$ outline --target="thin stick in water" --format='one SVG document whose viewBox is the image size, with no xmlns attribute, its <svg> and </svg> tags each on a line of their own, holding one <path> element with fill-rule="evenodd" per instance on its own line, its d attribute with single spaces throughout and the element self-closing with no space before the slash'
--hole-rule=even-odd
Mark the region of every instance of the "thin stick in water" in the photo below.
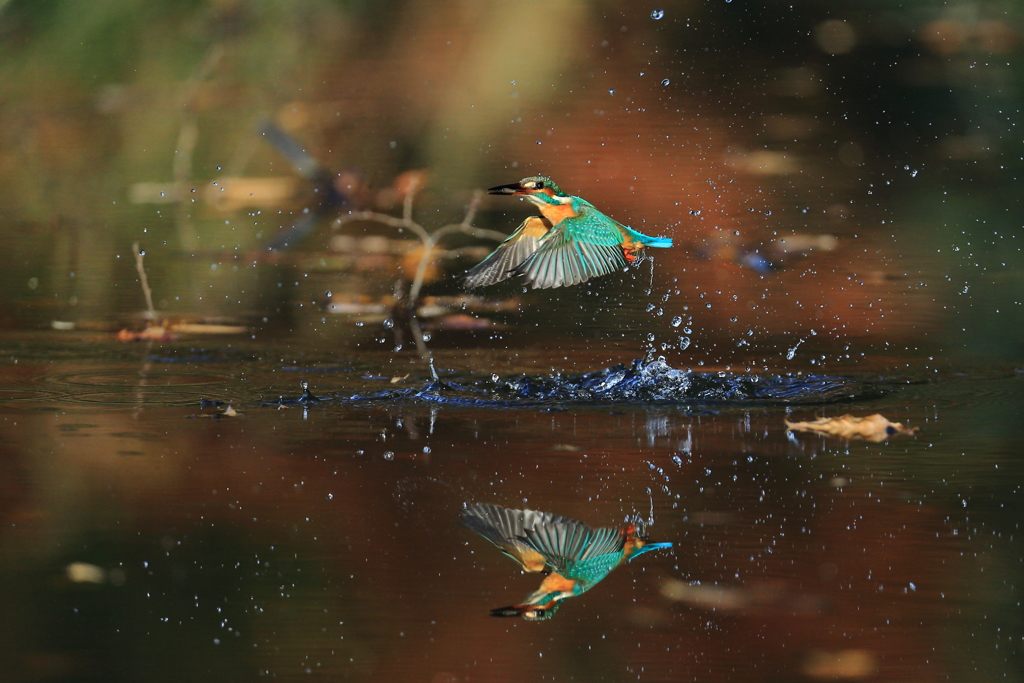
<svg viewBox="0 0 1024 683">
<path fill-rule="evenodd" d="M 135 263 L 139 278 L 147 304 L 146 318 L 151 320 L 157 317 L 153 304 L 151 290 L 148 284 L 148 279 L 144 267 L 144 252 L 140 250 L 139 242 L 134 242 L 132 246 L 135 258 Z"/>
</svg>

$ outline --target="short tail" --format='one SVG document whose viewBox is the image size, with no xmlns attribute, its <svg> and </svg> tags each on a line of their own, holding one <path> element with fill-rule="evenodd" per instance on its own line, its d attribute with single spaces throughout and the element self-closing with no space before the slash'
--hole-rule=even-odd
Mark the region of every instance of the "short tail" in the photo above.
<svg viewBox="0 0 1024 683">
<path fill-rule="evenodd" d="M 673 247 L 673 241 L 671 238 L 659 237 L 647 237 L 642 241 L 643 247 L 665 248 Z"/>
</svg>

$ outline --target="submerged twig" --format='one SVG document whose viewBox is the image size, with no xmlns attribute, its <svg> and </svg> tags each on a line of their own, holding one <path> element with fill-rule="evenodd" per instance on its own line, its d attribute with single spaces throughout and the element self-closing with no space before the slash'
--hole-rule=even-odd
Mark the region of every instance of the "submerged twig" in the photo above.
<svg viewBox="0 0 1024 683">
<path fill-rule="evenodd" d="M 508 235 L 496 231 L 477 228 L 471 225 L 484 194 L 477 189 L 470 202 L 463 220 L 459 223 L 446 225 L 431 233 L 412 219 L 412 193 L 407 194 L 403 206 L 403 218 L 398 218 L 390 215 L 372 211 L 353 212 L 336 220 L 333 227 L 338 228 L 346 223 L 358 221 L 371 221 L 399 229 L 409 229 L 420 239 L 424 248 L 413 279 L 409 295 L 413 302 L 418 300 L 429 262 L 434 250 L 442 238 L 455 233 L 460 233 L 483 239 L 504 240 Z"/>
<path fill-rule="evenodd" d="M 144 265 L 144 260 L 145 252 L 140 250 L 139 242 L 134 242 L 132 246 L 135 259 L 135 264 L 139 279 L 145 298 L 147 306 L 145 317 L 150 320 L 156 319 L 157 315 L 153 305 L 152 292 L 148 284 L 148 280 Z"/>
</svg>

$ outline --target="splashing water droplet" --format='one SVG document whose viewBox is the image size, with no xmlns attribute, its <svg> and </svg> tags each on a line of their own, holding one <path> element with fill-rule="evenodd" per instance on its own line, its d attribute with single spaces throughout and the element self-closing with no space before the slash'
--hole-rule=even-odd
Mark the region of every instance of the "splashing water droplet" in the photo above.
<svg viewBox="0 0 1024 683">
<path fill-rule="evenodd" d="M 655 335 L 652 333 L 648 333 L 647 336 L 647 341 L 650 342 L 654 342 L 655 340 Z"/>
<path fill-rule="evenodd" d="M 613 89 L 609 89 L 608 93 L 611 95 L 614 95 L 616 91 Z"/>
<path fill-rule="evenodd" d="M 394 452 L 390 451 L 386 451 L 383 455 L 384 459 L 389 461 L 393 460 L 395 456 Z"/>
<path fill-rule="evenodd" d="M 664 86 L 666 86 L 670 85 L 670 79 L 666 78 L 661 81 L 661 85 Z"/>
<path fill-rule="evenodd" d="M 691 342 L 690 337 L 679 337 L 679 346 L 680 350 L 684 350 L 688 348 Z"/>
<path fill-rule="evenodd" d="M 383 325 L 385 329 L 391 329 L 394 327 L 394 323 L 393 319 L 388 318 L 383 321 Z"/>
<path fill-rule="evenodd" d="M 334 293 L 330 290 L 326 290 L 325 295 L 328 298 L 332 298 L 333 294 Z"/>
<path fill-rule="evenodd" d="M 660 9 L 656 9 L 651 12 L 651 18 L 655 20 L 661 20 L 665 14 L 664 10 Z"/>
<path fill-rule="evenodd" d="M 674 327 L 679 327 L 682 323 L 682 318 L 679 316 L 675 316 L 671 321 L 671 325 Z"/>
<path fill-rule="evenodd" d="M 672 458 L 673 463 L 678 466 L 682 466 L 683 462 L 681 456 L 677 455 L 673 455 Z"/>
</svg>

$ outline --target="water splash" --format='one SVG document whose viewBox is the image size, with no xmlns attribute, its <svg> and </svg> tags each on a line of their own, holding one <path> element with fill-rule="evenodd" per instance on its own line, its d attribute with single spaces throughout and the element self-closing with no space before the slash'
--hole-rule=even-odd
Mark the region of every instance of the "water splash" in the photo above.
<svg viewBox="0 0 1024 683">
<path fill-rule="evenodd" d="M 334 394 L 336 402 L 353 403 L 377 402 L 447 404 L 500 408 L 566 404 L 678 404 L 690 406 L 724 406 L 827 403 L 879 397 L 884 393 L 881 387 L 849 378 L 814 375 L 764 375 L 696 372 L 674 368 L 663 358 L 649 355 L 628 365 L 620 364 L 594 372 L 571 376 L 554 373 L 546 375 L 521 375 L 495 380 L 493 375 L 455 380 L 441 380 L 435 370 L 432 378 L 419 387 L 391 389 L 367 393 Z M 282 399 L 265 405 L 289 405 L 294 399 Z"/>
</svg>

